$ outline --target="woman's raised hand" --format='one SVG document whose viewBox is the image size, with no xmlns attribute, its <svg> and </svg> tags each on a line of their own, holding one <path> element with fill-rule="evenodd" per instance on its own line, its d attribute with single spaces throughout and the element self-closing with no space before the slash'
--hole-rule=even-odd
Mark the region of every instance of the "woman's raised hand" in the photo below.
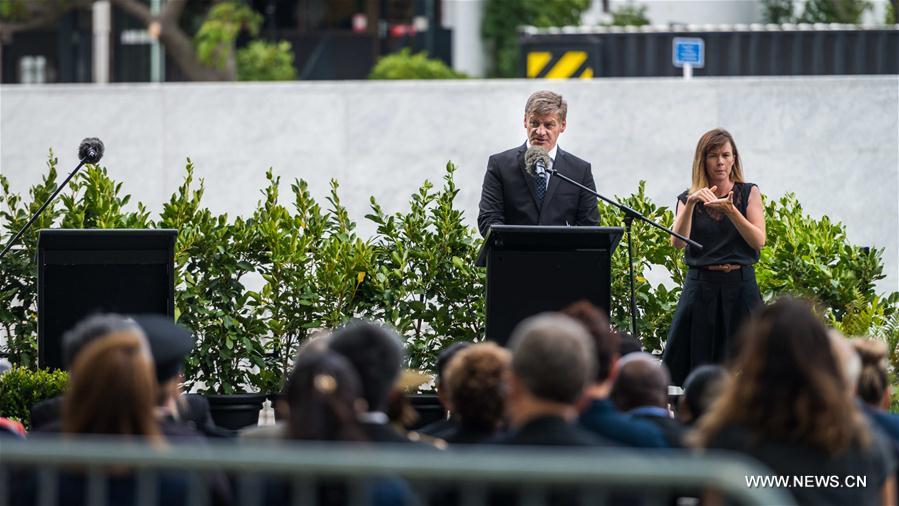
<svg viewBox="0 0 899 506">
<path fill-rule="evenodd" d="M 718 198 L 715 193 L 717 186 L 713 186 L 709 188 L 702 188 L 698 190 L 692 194 L 688 196 L 687 200 L 687 204 L 694 205 L 697 203 L 708 203 L 713 201 L 718 200 Z"/>
</svg>

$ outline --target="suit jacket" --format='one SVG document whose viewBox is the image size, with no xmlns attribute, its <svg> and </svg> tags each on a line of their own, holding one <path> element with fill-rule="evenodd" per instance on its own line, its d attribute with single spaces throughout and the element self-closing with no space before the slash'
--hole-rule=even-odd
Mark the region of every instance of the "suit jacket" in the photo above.
<svg viewBox="0 0 899 506">
<path fill-rule="evenodd" d="M 497 440 L 498 444 L 510 445 L 563 446 L 618 446 L 618 444 L 587 431 L 575 423 L 569 422 L 560 417 L 544 416 L 529 421 L 517 430 L 510 433 L 506 436 Z"/>
<path fill-rule="evenodd" d="M 491 156 L 488 161 L 479 208 L 478 227 L 482 236 L 486 236 L 491 225 L 498 224 L 521 225 L 596 225 L 600 222 L 596 197 L 556 177 L 550 178 L 542 207 L 538 208 L 536 199 L 535 178 L 526 172 L 524 159 L 526 143 L 518 147 Z M 595 185 L 589 163 L 559 148 L 552 169 L 594 190 Z"/>
</svg>

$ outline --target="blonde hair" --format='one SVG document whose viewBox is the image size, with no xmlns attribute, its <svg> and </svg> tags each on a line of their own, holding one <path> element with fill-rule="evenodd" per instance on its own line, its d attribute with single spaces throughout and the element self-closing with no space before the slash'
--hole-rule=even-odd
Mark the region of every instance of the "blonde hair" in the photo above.
<svg viewBox="0 0 899 506">
<path fill-rule="evenodd" d="M 718 149 L 729 142 L 733 151 L 734 162 L 729 179 L 733 182 L 744 182 L 744 178 L 740 158 L 736 144 L 731 134 L 727 131 L 720 128 L 716 128 L 705 133 L 700 139 L 697 144 L 694 157 L 692 169 L 692 179 L 690 189 L 687 194 L 691 194 L 702 188 L 708 187 L 709 183 L 705 162 L 707 156 L 710 151 L 714 149 Z"/>
<path fill-rule="evenodd" d="M 162 440 L 154 415 L 157 386 L 151 355 L 142 334 L 134 330 L 122 330 L 108 335 L 88 345 L 78 354 L 72 367 L 71 382 L 63 403 L 63 432 L 81 434 L 134 435 L 149 437 L 154 440 Z"/>
</svg>

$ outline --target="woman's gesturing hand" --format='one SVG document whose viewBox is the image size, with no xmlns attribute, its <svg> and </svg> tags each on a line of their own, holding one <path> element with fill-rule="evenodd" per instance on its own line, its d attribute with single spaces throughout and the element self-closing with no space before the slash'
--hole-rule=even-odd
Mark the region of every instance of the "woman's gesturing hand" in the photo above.
<svg viewBox="0 0 899 506">
<path fill-rule="evenodd" d="M 707 208 L 721 213 L 728 216 L 732 216 L 736 212 L 736 208 L 733 203 L 733 190 L 728 195 L 720 199 L 716 198 L 710 201 L 706 201 L 703 205 Z"/>
<path fill-rule="evenodd" d="M 710 188 L 702 188 L 693 193 L 688 196 L 687 201 L 687 205 L 694 205 L 697 203 L 709 203 L 718 199 L 715 193 L 717 186 L 713 186 Z"/>
</svg>

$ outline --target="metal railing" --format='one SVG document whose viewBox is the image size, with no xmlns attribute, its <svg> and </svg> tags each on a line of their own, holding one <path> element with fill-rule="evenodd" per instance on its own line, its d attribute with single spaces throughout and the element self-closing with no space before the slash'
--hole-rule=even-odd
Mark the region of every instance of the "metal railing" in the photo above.
<svg viewBox="0 0 899 506">
<path fill-rule="evenodd" d="M 516 493 L 518 504 L 548 504 L 547 495 L 562 490 L 576 504 L 606 504 L 610 498 L 624 496 L 645 504 L 670 504 L 674 496 L 699 496 L 709 490 L 743 504 L 794 504 L 785 489 L 746 487 L 746 476 L 771 474 L 767 469 L 738 455 L 714 452 L 696 455 L 680 451 L 625 451 L 616 449 L 477 447 L 441 451 L 403 446 L 362 444 L 354 445 L 304 443 L 252 446 L 244 443 L 207 445 L 172 443 L 159 447 L 118 440 L 33 439 L 25 442 L 6 439 L 0 440 L 0 506 L 11 504 L 11 495 L 23 475 L 30 475 L 35 483 L 33 505 L 65 504 L 58 501 L 57 490 L 61 476 L 75 472 L 83 477 L 86 499 L 81 504 L 107 505 L 105 481 L 124 472 L 135 477 L 136 505 L 155 505 L 159 494 L 154 480 L 164 473 L 175 474 L 185 480 L 186 505 L 211 504 L 208 481 L 211 474 L 227 475 L 233 485 L 234 504 L 251 506 L 265 504 L 259 485 L 279 479 L 289 490 L 290 504 L 316 504 L 317 487 L 338 480 L 347 488 L 347 504 L 367 503 L 365 484 L 386 477 L 403 483 L 409 491 L 407 504 L 429 504 L 436 494 L 445 499 L 448 493 L 455 494 L 452 504 L 492 504 L 491 493 L 499 489 Z"/>
</svg>

